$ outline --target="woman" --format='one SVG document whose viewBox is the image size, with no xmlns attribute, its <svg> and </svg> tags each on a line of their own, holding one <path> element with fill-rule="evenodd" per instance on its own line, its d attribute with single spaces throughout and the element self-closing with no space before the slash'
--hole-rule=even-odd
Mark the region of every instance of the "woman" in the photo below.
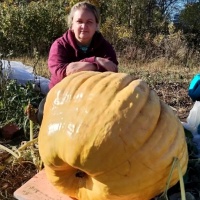
<svg viewBox="0 0 200 200">
<path fill-rule="evenodd" d="M 105 40 L 101 33 L 99 32 L 100 16 L 97 8 L 91 4 L 86 2 L 81 2 L 74 5 L 71 9 L 71 11 L 68 17 L 68 23 L 69 29 L 63 36 L 59 38 L 52 44 L 49 55 L 48 64 L 49 69 L 51 73 L 51 78 L 49 86 L 50 89 L 64 78 L 69 75 L 80 71 L 98 71 L 102 72 L 107 71 L 118 72 L 118 63 L 115 52 L 112 46 L 109 42 Z M 43 99 L 39 106 L 37 114 L 31 113 L 31 109 L 27 108 L 26 112 L 29 118 L 35 122 L 41 124 L 45 99 Z M 33 114 L 33 117 L 30 116 Z"/>
</svg>

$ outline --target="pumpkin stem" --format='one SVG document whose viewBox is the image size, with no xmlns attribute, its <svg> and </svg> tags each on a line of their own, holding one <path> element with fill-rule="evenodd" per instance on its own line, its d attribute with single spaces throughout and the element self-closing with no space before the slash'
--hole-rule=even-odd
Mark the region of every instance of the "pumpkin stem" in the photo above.
<svg viewBox="0 0 200 200">
<path fill-rule="evenodd" d="M 77 170 L 77 173 L 74 175 L 79 178 L 83 178 L 86 174 L 86 173 L 80 170 Z"/>
</svg>

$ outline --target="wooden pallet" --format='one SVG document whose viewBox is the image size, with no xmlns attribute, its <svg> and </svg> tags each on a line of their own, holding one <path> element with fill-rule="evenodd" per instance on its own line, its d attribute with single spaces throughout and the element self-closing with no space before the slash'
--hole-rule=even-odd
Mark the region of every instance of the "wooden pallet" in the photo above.
<svg viewBox="0 0 200 200">
<path fill-rule="evenodd" d="M 22 186 L 14 192 L 14 197 L 19 200 L 73 200 L 73 199 L 65 195 L 60 193 L 47 179 L 45 172 L 45 170 L 43 170 L 37 174 L 33 177 L 27 182 Z"/>
</svg>

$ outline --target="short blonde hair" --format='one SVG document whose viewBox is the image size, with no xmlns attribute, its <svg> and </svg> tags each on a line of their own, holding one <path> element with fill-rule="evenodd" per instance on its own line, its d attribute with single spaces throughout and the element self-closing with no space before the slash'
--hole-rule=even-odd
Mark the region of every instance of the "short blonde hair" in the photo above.
<svg viewBox="0 0 200 200">
<path fill-rule="evenodd" d="M 77 10 L 81 9 L 85 9 L 93 13 L 94 16 L 97 24 L 98 24 L 98 30 L 99 32 L 100 18 L 100 13 L 98 9 L 93 5 L 87 2 L 82 2 L 75 4 L 71 9 L 69 14 L 68 17 L 68 25 L 69 29 L 72 29 L 72 25 L 74 14 Z"/>
</svg>

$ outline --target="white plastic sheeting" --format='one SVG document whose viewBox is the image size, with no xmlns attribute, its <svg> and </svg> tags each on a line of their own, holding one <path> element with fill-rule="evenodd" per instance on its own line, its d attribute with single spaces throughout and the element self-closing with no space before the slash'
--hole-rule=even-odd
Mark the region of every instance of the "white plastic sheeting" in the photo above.
<svg viewBox="0 0 200 200">
<path fill-rule="evenodd" d="M 188 117 L 187 118 L 187 123 L 183 122 L 182 121 L 182 125 L 183 125 L 185 129 L 189 130 L 193 135 L 193 141 L 194 143 L 197 147 L 199 153 L 198 153 L 197 157 L 200 157 L 200 101 L 195 101 L 195 102 L 192 109 L 191 109 Z"/>
<path fill-rule="evenodd" d="M 48 93 L 49 89 L 49 79 L 39 76 L 35 76 L 33 73 L 33 69 L 31 66 L 27 66 L 25 65 L 21 62 L 14 61 L 10 61 L 10 66 L 7 60 L 1 60 L 3 65 L 3 76 L 7 77 L 8 79 L 12 79 L 17 81 L 17 83 L 22 85 L 26 85 L 27 82 L 34 83 L 35 85 L 35 90 L 40 91 L 44 94 L 46 95 Z"/>
</svg>

